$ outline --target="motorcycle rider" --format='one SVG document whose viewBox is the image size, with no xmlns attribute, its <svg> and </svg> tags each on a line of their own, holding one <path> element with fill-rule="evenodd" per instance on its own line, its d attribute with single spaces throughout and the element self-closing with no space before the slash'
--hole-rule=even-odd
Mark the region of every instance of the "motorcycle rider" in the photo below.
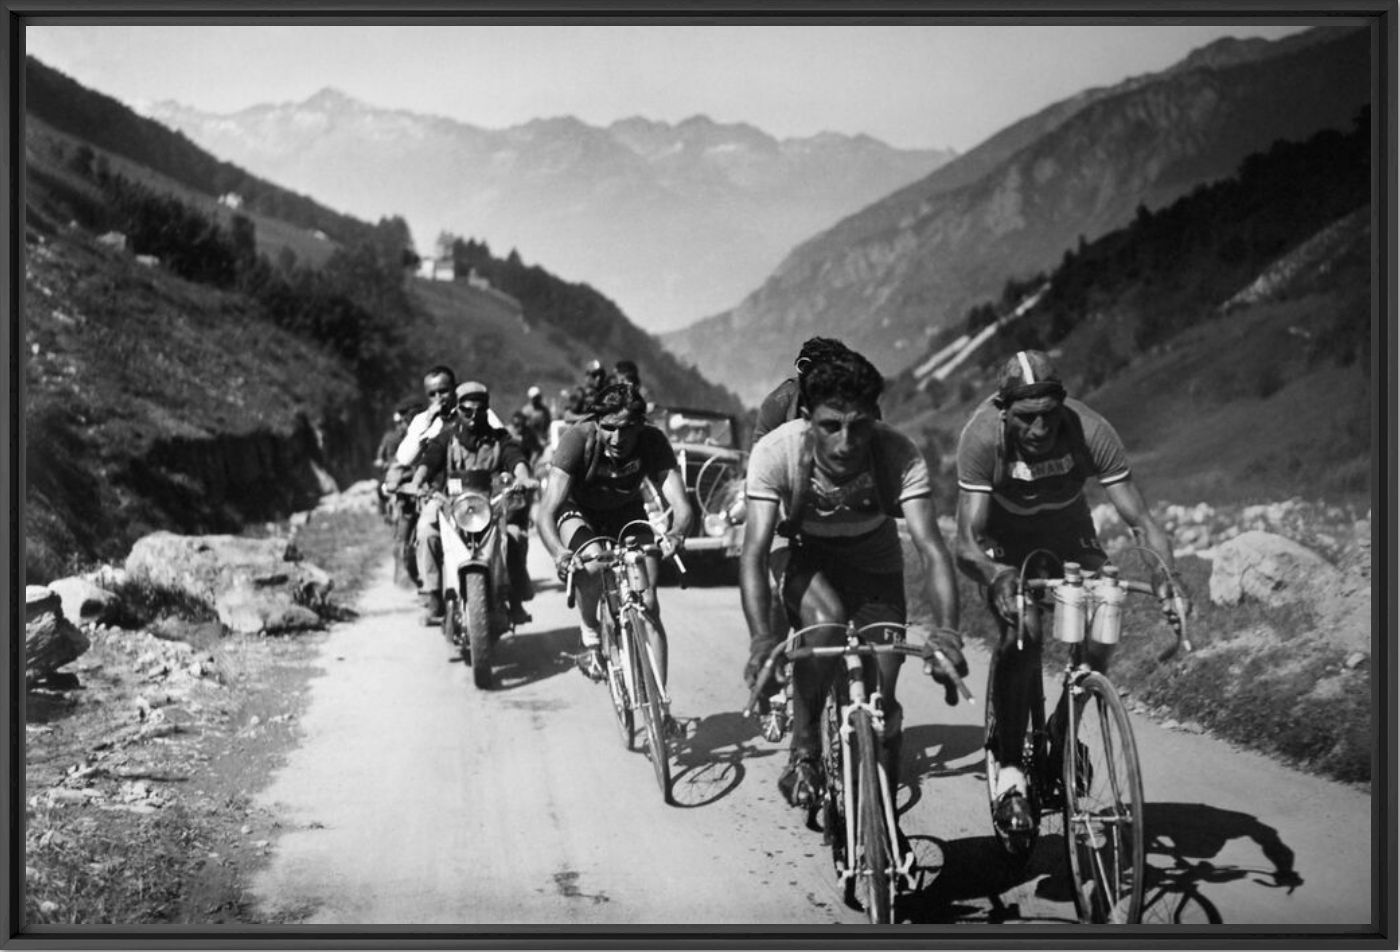
<svg viewBox="0 0 1400 952">
<path fill-rule="evenodd" d="M 541 447 L 547 445 L 553 416 L 549 407 L 544 401 L 540 387 L 533 385 L 528 388 L 526 401 L 515 414 L 524 417 L 524 425 L 533 432 L 535 439 Z"/>
<path fill-rule="evenodd" d="M 672 527 L 657 541 L 665 558 L 681 547 L 694 517 L 673 449 L 662 431 L 646 422 L 644 401 L 631 384 L 620 383 L 602 389 L 587 418 L 562 433 L 539 508 L 537 526 L 541 540 L 554 558 L 560 579 L 565 579 L 576 555 L 598 536 L 616 536 L 628 522 L 648 519 L 644 499 L 646 480 L 657 486 L 673 513 Z M 595 681 L 604 678 L 598 610 L 602 589 L 601 567 L 591 563 L 575 574 L 583 651 L 578 658 L 584 673 Z M 667 672 L 666 640 L 653 585 L 646 592 L 646 605 L 658 623 L 660 644 L 654 646 L 664 686 Z M 643 545 L 655 538 L 655 532 L 635 526 Z M 649 578 L 658 578 L 659 559 L 648 557 Z"/>
<path fill-rule="evenodd" d="M 510 474 L 514 479 L 514 489 L 525 493 L 536 487 L 523 452 L 506 428 L 493 425 L 488 387 L 473 380 L 458 386 L 454 392 L 456 411 L 444 417 L 438 430 L 425 443 L 410 486 L 421 493 L 428 485 L 441 490 L 448 478 L 472 474 Z M 422 505 L 417 524 L 418 540 L 417 555 L 425 608 L 424 625 L 437 625 L 443 620 L 442 577 L 442 541 L 438 518 L 441 506 L 441 497 L 432 497 Z M 520 625 L 532 620 L 521 604 L 533 595 L 526 565 L 526 541 L 528 510 L 523 507 L 510 514 L 507 525 L 506 560 L 510 581 L 508 600 L 511 625 Z"/>
</svg>

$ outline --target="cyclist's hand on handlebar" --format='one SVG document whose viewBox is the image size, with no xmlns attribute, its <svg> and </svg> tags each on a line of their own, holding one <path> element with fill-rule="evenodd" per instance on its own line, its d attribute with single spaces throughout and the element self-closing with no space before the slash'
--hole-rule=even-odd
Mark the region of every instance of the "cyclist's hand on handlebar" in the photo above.
<svg viewBox="0 0 1400 952">
<path fill-rule="evenodd" d="M 771 637 L 751 640 L 750 655 L 744 670 L 744 681 L 752 690 L 769 655 L 779 643 L 779 639 Z M 772 688 L 772 676 L 770 672 L 768 688 Z"/>
<path fill-rule="evenodd" d="M 990 585 L 993 605 L 997 613 L 1004 621 L 1011 622 L 1016 619 L 1018 612 L 1017 598 L 1018 582 L 1018 573 L 1014 568 L 1006 567 L 995 576 Z"/>
<path fill-rule="evenodd" d="M 556 573 L 561 582 L 566 582 L 571 569 L 574 565 L 574 553 L 566 550 L 560 553 L 555 560 Z"/>
<path fill-rule="evenodd" d="M 922 648 L 925 673 L 930 674 L 935 681 L 943 685 L 945 689 L 945 702 L 951 706 L 957 705 L 959 693 L 956 680 L 952 678 L 938 661 L 937 655 L 941 654 L 953 668 L 959 677 L 966 677 L 969 671 L 967 663 L 961 649 L 962 643 L 961 638 L 951 631 L 937 631 L 930 635 Z"/>
<path fill-rule="evenodd" d="M 658 542 L 661 552 L 662 559 L 669 558 L 683 549 L 684 543 L 684 538 L 677 534 L 668 533 L 661 536 Z"/>
<path fill-rule="evenodd" d="M 1189 591 L 1177 573 L 1170 573 L 1154 581 L 1154 590 L 1164 612 L 1170 616 L 1189 617 L 1193 612 L 1193 605 Z"/>
</svg>

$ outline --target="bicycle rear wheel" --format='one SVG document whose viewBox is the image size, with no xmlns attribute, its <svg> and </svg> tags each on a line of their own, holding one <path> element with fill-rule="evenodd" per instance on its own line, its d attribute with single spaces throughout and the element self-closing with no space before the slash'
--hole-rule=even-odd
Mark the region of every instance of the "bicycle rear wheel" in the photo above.
<svg viewBox="0 0 1400 952">
<path fill-rule="evenodd" d="M 878 739 L 875 734 L 867 711 L 861 710 L 855 713 L 855 730 L 854 739 L 859 765 L 859 777 L 856 792 L 859 833 L 857 844 L 857 893 L 869 921 L 876 924 L 891 924 L 893 920 L 894 875 L 890 855 L 890 838 L 880 786 L 878 767 Z"/>
<path fill-rule="evenodd" d="M 1066 849 L 1075 903 L 1081 921 L 1095 923 L 1139 923 L 1141 916 L 1143 889 L 1143 792 L 1136 746 L 1127 712 L 1112 683 L 1100 673 L 1088 673 L 1077 684 L 1068 710 L 1069 723 L 1063 758 L 1064 810 Z"/>
<path fill-rule="evenodd" d="M 637 701 L 644 725 L 648 755 L 664 802 L 671 803 L 669 753 L 664 728 L 665 711 L 662 702 L 662 693 L 656 671 L 646 646 L 656 629 L 653 621 L 645 612 L 635 608 L 628 608 L 624 636 L 632 639 L 629 649 L 637 676 L 634 680 L 638 694 Z"/>
</svg>

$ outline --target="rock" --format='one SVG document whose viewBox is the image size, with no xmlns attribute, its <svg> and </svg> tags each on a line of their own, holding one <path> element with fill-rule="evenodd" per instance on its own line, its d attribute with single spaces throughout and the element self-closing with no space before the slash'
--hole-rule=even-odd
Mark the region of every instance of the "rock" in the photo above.
<svg viewBox="0 0 1400 952">
<path fill-rule="evenodd" d="M 334 582 L 320 567 L 301 561 L 293 544 L 283 538 L 250 538 L 225 535 L 185 536 L 159 531 L 137 540 L 126 560 L 126 570 L 132 578 L 144 578 L 156 584 L 184 591 L 213 606 L 221 622 L 233 631 L 248 633 L 294 630 L 319 626 L 320 620 L 313 608 L 325 605 Z"/>
<path fill-rule="evenodd" d="M 116 595 L 83 577 L 67 577 L 50 582 L 48 587 L 60 596 L 65 617 L 76 623 L 94 622 L 105 623 L 113 619 L 120 604 Z"/>
<path fill-rule="evenodd" d="M 1344 662 L 1345 666 L 1349 669 L 1355 669 L 1368 661 L 1369 655 L 1365 652 L 1357 651 L 1349 655 Z"/>
<path fill-rule="evenodd" d="M 1250 530 L 1216 547 L 1209 584 L 1210 598 L 1215 604 L 1237 604 L 1249 596 L 1273 607 L 1316 596 L 1319 591 L 1334 589 L 1340 584 L 1341 573 L 1323 558 L 1305 547 L 1281 536 L 1258 530 Z"/>
<path fill-rule="evenodd" d="M 30 685 L 51 677 L 57 669 L 79 657 L 91 647 L 88 637 L 65 617 L 60 594 L 42 586 L 26 586 L 26 637 L 25 648 L 26 684 Z"/>
<path fill-rule="evenodd" d="M 114 592 L 128 583 L 129 577 L 123 567 L 103 563 L 99 568 L 84 574 L 82 578 L 100 588 Z"/>
</svg>

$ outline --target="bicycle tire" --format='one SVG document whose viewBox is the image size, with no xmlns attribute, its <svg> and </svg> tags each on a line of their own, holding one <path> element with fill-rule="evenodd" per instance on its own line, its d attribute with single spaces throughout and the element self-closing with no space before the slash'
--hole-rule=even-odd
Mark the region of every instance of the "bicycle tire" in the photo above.
<svg viewBox="0 0 1400 952">
<path fill-rule="evenodd" d="M 630 649 L 634 665 L 641 670 L 637 682 L 639 692 L 638 703 L 644 726 L 648 753 L 664 803 L 671 803 L 669 752 L 664 731 L 664 711 L 661 700 L 662 693 L 654 666 L 649 659 L 646 646 L 651 633 L 657 628 L 645 611 L 633 607 L 626 609 L 630 632 L 626 636 L 632 639 Z"/>
<path fill-rule="evenodd" d="M 478 689 L 486 690 L 492 687 L 493 680 L 489 623 L 490 614 L 487 604 L 487 583 L 484 576 L 475 572 L 465 573 L 461 603 L 466 637 L 462 639 L 462 659 L 470 664 L 474 684 Z"/>
<path fill-rule="evenodd" d="M 874 924 L 893 924 L 894 875 L 891 864 L 889 832 L 880 787 L 878 760 L 878 742 L 867 710 L 858 710 L 854 716 L 855 743 L 859 762 L 859 779 L 856 791 L 860 834 L 857 846 L 858 860 L 856 871 L 858 882 L 857 891 L 868 920 Z"/>
<path fill-rule="evenodd" d="M 616 721 L 625 749 L 631 751 L 635 749 L 635 720 L 632 705 L 632 698 L 627 686 L 627 667 L 630 663 L 632 653 L 624 647 L 615 623 L 609 617 L 600 619 L 603 629 L 602 635 L 606 651 L 606 671 L 610 700 L 613 706 Z"/>
<path fill-rule="evenodd" d="M 1143 794 L 1139 760 L 1128 714 L 1112 683 L 1100 673 L 1088 672 L 1079 681 L 1073 702 L 1068 705 L 1068 731 L 1063 753 L 1064 835 L 1073 896 L 1080 921 L 1091 923 L 1138 923 L 1141 919 L 1144 875 L 1143 818 Z"/>
<path fill-rule="evenodd" d="M 995 821 L 997 803 L 996 788 L 996 772 L 998 767 L 992 747 L 997 715 L 995 700 L 997 653 L 993 651 L 988 667 L 984 712 L 984 757 L 988 805 L 995 837 L 1005 858 L 1015 866 L 1023 867 L 1029 864 L 1039 838 L 1040 826 L 1039 821 L 1025 834 L 1008 834 Z M 1018 765 L 1026 778 L 1028 803 L 1032 817 L 1039 817 L 1042 798 L 1040 778 L 1044 759 L 1039 747 L 1039 738 L 1043 736 L 1043 726 L 1044 712 L 1043 690 L 1036 690 L 1030 704 L 1030 712 L 1021 746 L 1021 759 Z"/>
</svg>

